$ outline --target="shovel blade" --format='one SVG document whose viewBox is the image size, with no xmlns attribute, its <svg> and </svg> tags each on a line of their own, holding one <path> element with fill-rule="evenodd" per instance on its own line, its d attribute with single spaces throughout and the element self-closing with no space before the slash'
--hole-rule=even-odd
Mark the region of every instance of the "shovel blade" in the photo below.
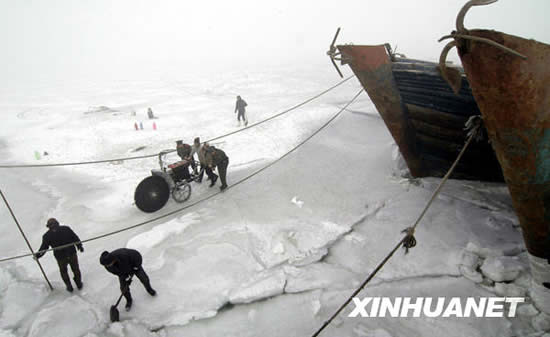
<svg viewBox="0 0 550 337">
<path fill-rule="evenodd" d="M 119 320 L 119 312 L 116 306 L 112 305 L 110 309 L 110 318 L 111 322 L 118 322 Z"/>
</svg>

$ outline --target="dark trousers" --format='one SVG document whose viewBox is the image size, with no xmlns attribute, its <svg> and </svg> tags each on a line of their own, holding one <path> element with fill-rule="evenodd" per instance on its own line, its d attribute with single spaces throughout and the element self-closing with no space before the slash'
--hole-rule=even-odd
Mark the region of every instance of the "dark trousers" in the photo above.
<svg viewBox="0 0 550 337">
<path fill-rule="evenodd" d="M 217 175 L 212 171 L 210 167 L 205 164 L 201 164 L 201 168 L 198 179 L 200 181 L 202 181 L 205 171 L 207 175 L 210 180 L 214 180 Z"/>
<path fill-rule="evenodd" d="M 217 167 L 218 167 L 218 171 L 221 182 L 223 187 L 227 186 L 226 178 L 227 168 L 230 160 L 226 159 L 225 160 L 219 163 Z"/>
<path fill-rule="evenodd" d="M 77 286 L 81 283 L 81 273 L 79 267 L 77 254 L 75 254 L 61 258 L 56 258 L 59 268 L 62 280 L 63 280 L 66 286 L 70 286 L 71 284 L 68 272 L 68 265 L 70 265 L 72 271 L 74 276 L 74 281 Z"/>
<path fill-rule="evenodd" d="M 147 291 L 153 290 L 150 284 L 150 280 L 148 276 L 142 267 L 140 266 L 136 271 L 135 269 L 133 275 L 135 275 L 141 282 L 144 286 Z M 132 298 L 129 286 L 123 277 L 119 277 L 120 288 L 125 297 L 127 302 L 131 302 Z"/>
<path fill-rule="evenodd" d="M 238 117 L 238 121 L 240 122 L 241 120 L 241 116 L 244 123 L 245 120 L 246 121 L 245 115 L 245 111 L 244 110 L 242 111 L 239 110 L 237 115 Z"/>
</svg>

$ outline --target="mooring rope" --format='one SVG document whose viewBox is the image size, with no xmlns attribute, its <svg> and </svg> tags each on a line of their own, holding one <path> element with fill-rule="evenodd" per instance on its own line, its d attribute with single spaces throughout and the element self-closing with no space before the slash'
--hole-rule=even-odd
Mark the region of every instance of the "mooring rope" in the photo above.
<svg viewBox="0 0 550 337">
<path fill-rule="evenodd" d="M 71 166 L 95 164 L 142 159 L 156 157 L 158 153 L 152 154 L 138 156 L 126 157 L 98 160 L 76 162 L 41 164 L 24 164 L 0 165 L 0 168 L 26 168 L 49 167 Z M 348 81 L 356 75 L 352 75 L 318 94 L 288 109 L 263 120 L 252 124 L 244 128 L 221 135 L 205 141 L 203 142 L 209 142 L 223 138 L 252 128 L 297 109 L 302 106 L 320 97 Z M 166 151 L 166 153 L 174 152 L 177 150 L 172 150 L 170 151 Z"/>
<path fill-rule="evenodd" d="M 19 222 L 12 209 L 4 194 L 0 188 L 0 195 L 4 202 L 8 210 L 20 232 L 28 247 L 31 252 L 31 255 L 35 255 L 32 247 L 27 237 L 21 227 Z M 40 262 L 36 258 L 36 262 L 40 270 L 50 289 L 51 290 L 53 290 L 53 287 L 46 274 Z"/>
<path fill-rule="evenodd" d="M 352 294 L 338 309 L 312 336 L 313 337 L 319 336 L 319 335 L 346 307 L 359 292 L 363 290 L 374 277 L 384 266 L 401 246 L 405 246 L 407 254 L 409 248 L 416 246 L 416 240 L 414 237 L 415 231 L 418 225 L 437 196 L 440 192 L 443 186 L 447 181 L 468 147 L 479 131 L 481 126 L 481 119 L 477 119 L 477 124 L 472 117 L 468 120 L 467 125 L 472 125 L 472 129 L 466 142 L 456 159 L 433 193 L 429 201 L 415 222 L 412 226 L 404 230 L 406 234 L 390 252 L 369 275 L 365 280 Z"/>
<path fill-rule="evenodd" d="M 86 243 L 92 241 L 117 234 L 126 231 L 151 223 L 170 216 L 180 212 L 212 198 L 244 182 L 279 162 L 307 142 L 325 128 L 347 108 L 363 91 L 362 88 L 350 101 L 317 130 L 283 155 L 260 169 L 245 177 L 233 184 L 228 186 L 225 191 L 220 191 L 198 200 L 184 207 L 175 210 L 154 218 L 126 227 L 77 242 L 66 244 L 61 246 L 40 251 L 44 253 L 49 251 L 58 250 L 78 244 Z M 0 259 L 0 262 L 8 261 L 30 256 L 34 254 L 23 254 L 21 255 Z"/>
</svg>

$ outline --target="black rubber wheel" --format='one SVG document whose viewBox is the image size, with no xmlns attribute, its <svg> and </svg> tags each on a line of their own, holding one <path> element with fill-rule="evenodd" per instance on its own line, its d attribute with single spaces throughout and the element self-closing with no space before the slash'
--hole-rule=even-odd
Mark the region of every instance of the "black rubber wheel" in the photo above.
<svg viewBox="0 0 550 337">
<path fill-rule="evenodd" d="M 181 182 L 183 183 L 177 183 L 176 187 L 174 188 L 172 192 L 172 196 L 175 201 L 179 203 L 182 203 L 189 199 L 189 198 L 191 194 L 191 185 L 185 182 Z"/>
<path fill-rule="evenodd" d="M 145 212 L 150 213 L 157 211 L 163 207 L 167 202 L 170 195 L 170 191 L 168 183 L 161 176 L 149 176 L 140 182 L 135 191 L 134 198 L 136 206 L 141 210 Z"/>
</svg>

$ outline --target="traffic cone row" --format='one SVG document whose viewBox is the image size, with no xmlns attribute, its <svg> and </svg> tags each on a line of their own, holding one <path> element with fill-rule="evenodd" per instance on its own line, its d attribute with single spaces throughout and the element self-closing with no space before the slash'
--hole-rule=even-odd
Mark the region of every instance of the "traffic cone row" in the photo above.
<svg viewBox="0 0 550 337">
<path fill-rule="evenodd" d="M 134 127 L 136 131 L 143 130 L 144 128 L 143 126 L 143 122 L 139 122 L 139 125 L 136 121 L 134 124 Z M 153 130 L 157 130 L 157 127 L 156 122 L 153 122 L 152 126 Z"/>
</svg>

